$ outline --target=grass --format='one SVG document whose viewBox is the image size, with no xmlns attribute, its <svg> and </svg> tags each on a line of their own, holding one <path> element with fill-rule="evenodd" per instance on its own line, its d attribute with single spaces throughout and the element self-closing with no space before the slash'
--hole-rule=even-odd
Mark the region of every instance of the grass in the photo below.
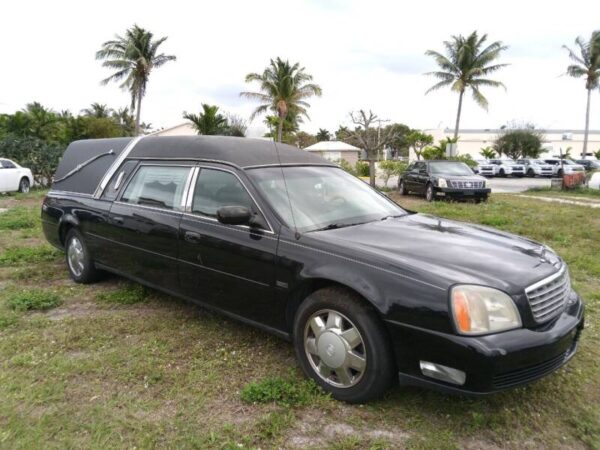
<svg viewBox="0 0 600 450">
<path fill-rule="evenodd" d="M 35 217 L 31 208 L 16 207 L 10 209 L 4 213 L 0 213 L 0 230 L 12 230 L 34 228 L 37 222 Z"/>
<path fill-rule="evenodd" d="M 54 292 L 40 289 L 28 289 L 13 293 L 8 296 L 6 301 L 8 306 L 14 310 L 18 311 L 39 310 L 47 310 L 58 306 L 62 304 L 62 300 L 59 295 Z"/>
<path fill-rule="evenodd" d="M 564 369 L 530 386 L 484 398 L 464 398 L 413 388 L 393 388 L 382 400 L 361 406 L 342 404 L 321 393 L 300 374 L 291 345 L 255 329 L 111 276 L 94 285 L 76 285 L 69 279 L 61 254 L 44 243 L 35 204 L 43 195 L 35 192 L 32 196 L 21 196 L 13 207 L 28 206 L 23 214 L 23 227 L 5 228 L 0 234 L 0 406 L 0 448 L 203 448 L 211 449 L 286 448 L 374 449 L 505 448 L 600 448 L 600 238 L 600 211 L 574 205 L 550 204 L 510 195 L 494 195 L 488 204 L 437 202 L 429 204 L 414 197 L 395 197 L 407 208 L 448 218 L 478 223 L 527 236 L 550 245 L 568 261 L 574 285 L 586 301 L 586 326 L 578 354 Z M 46 310 L 12 309 L 15 294 L 43 288 L 42 292 L 55 293 L 63 303 L 58 307 Z M 0 197 L 0 207 L 15 201 L 16 196 Z"/>
<path fill-rule="evenodd" d="M 539 195 L 561 197 L 589 198 L 596 199 L 600 200 L 600 190 L 596 189 L 582 188 L 577 188 L 563 191 L 549 188 L 533 188 L 526 191 L 525 194 L 532 195 Z"/>
</svg>

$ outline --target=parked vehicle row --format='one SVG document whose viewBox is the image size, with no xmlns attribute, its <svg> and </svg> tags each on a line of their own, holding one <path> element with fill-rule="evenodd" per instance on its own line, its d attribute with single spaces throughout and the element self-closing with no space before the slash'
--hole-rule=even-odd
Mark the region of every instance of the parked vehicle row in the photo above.
<svg viewBox="0 0 600 450">
<path fill-rule="evenodd" d="M 29 192 L 30 188 L 33 184 L 34 179 L 30 169 L 21 167 L 20 165 L 13 161 L 5 158 L 0 158 L 0 193 L 5 192 L 20 192 L 25 193 Z"/>
<path fill-rule="evenodd" d="M 585 171 L 586 167 L 570 159 L 549 158 L 543 159 L 520 159 L 516 161 L 507 159 L 478 160 L 474 172 L 486 177 L 522 177 L 526 176 L 531 177 L 561 177 L 566 174 L 571 174 Z"/>
<path fill-rule="evenodd" d="M 457 392 L 479 394 L 495 392 L 537 380 L 567 363 L 574 356 L 584 320 L 584 304 L 570 285 L 568 268 L 561 258 L 546 246 L 509 233 L 405 210 L 386 196 L 322 158 L 284 144 L 244 138 L 203 136 L 126 138 L 74 142 L 68 147 L 42 206 L 42 226 L 48 241 L 65 252 L 70 275 L 76 282 L 93 282 L 99 270 L 106 270 L 219 311 L 293 341 L 301 368 L 336 399 L 363 402 L 380 395 L 395 381 Z M 440 193 L 465 192 L 486 196 L 485 180 L 471 173 L 467 166 L 450 162 L 428 162 L 414 174 L 427 175 Z M 466 183 L 481 183 L 477 189 Z"/>
</svg>

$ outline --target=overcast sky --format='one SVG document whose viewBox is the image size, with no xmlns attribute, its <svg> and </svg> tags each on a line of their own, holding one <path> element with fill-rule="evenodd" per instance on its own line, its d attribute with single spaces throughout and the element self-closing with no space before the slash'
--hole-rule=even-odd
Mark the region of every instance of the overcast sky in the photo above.
<svg viewBox="0 0 600 450">
<path fill-rule="evenodd" d="M 75 113 L 95 101 L 115 108 L 129 104 L 129 96 L 115 85 L 101 86 L 99 81 L 110 74 L 95 59 L 95 51 L 106 41 L 135 23 L 154 32 L 156 37 L 169 36 L 161 50 L 178 58 L 152 73 L 142 108 L 142 120 L 156 127 L 169 127 L 183 122 L 182 111 L 197 112 L 202 102 L 220 105 L 223 110 L 248 117 L 254 104 L 238 97 L 240 91 L 253 88 L 243 82 L 247 72 L 260 72 L 276 56 L 300 62 L 323 89 L 323 97 L 311 100 L 310 117 L 301 128 L 312 133 L 322 127 L 334 131 L 339 124 L 348 123 L 350 111 L 369 107 L 382 118 L 420 128 L 453 127 L 458 97 L 448 90 L 423 95 L 433 80 L 422 73 L 436 69 L 432 60 L 424 55 L 426 49 L 442 50 L 442 41 L 454 34 L 467 34 L 476 29 L 510 46 L 501 61 L 512 64 L 495 76 L 508 87 L 483 91 L 491 104 L 487 113 L 468 98 L 464 104 L 461 128 L 496 128 L 509 121 L 529 121 L 542 128 L 584 128 L 585 95 L 584 82 L 563 76 L 568 60 L 563 44 L 572 45 L 578 34 L 587 37 L 600 26 L 600 2 L 591 0 L 562 2 L 505 1 L 501 2 L 465 1 L 314 1 L 125 1 L 71 2 L 22 0 L 4 3 L 0 17 L 1 66 L 0 71 L 0 113 L 11 113 L 33 100 L 57 110 L 69 109 Z M 600 91 L 593 92 L 590 128 L 600 130 Z M 252 124 L 261 126 L 262 117 Z"/>
</svg>

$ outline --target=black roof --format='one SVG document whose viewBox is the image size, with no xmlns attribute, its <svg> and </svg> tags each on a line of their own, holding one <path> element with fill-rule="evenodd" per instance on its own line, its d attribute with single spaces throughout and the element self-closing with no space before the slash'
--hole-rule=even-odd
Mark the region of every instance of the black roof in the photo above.
<svg viewBox="0 0 600 450">
<path fill-rule="evenodd" d="M 132 159 L 197 160 L 219 161 L 242 168 L 285 164 L 321 164 L 334 165 L 321 157 L 289 145 L 276 143 L 266 140 L 219 136 L 146 136 L 137 141 L 127 156 Z M 104 176 L 134 138 L 99 139 L 75 141 L 69 145 L 61 160 L 54 177 L 53 189 L 57 190 L 87 194 L 93 194 Z"/>
<path fill-rule="evenodd" d="M 212 160 L 225 162 L 243 168 L 255 166 L 287 164 L 333 164 L 319 156 L 286 144 L 281 144 L 266 140 L 221 136 L 149 136 L 142 139 L 136 144 L 129 156 L 130 158 L 191 159 Z"/>
</svg>

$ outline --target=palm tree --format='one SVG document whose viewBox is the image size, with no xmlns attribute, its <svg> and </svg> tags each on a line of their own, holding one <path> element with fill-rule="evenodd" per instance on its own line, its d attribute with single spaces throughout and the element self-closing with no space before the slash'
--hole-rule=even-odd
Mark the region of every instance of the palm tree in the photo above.
<svg viewBox="0 0 600 450">
<path fill-rule="evenodd" d="M 188 120 L 191 121 L 198 134 L 203 135 L 225 135 L 228 131 L 228 122 L 227 117 L 217 112 L 220 109 L 215 105 L 202 104 L 202 111 L 200 114 L 196 114 L 184 112 L 183 117 Z"/>
<path fill-rule="evenodd" d="M 318 142 L 324 141 L 328 141 L 331 139 L 331 135 L 329 131 L 325 129 L 319 129 L 318 133 L 316 135 Z"/>
<path fill-rule="evenodd" d="M 485 78 L 490 74 L 507 65 L 508 64 L 490 64 L 500 56 L 501 52 L 509 48 L 498 41 L 494 42 L 484 47 L 487 37 L 487 33 L 480 37 L 475 31 L 465 38 L 461 35 L 453 36 L 450 41 L 444 41 L 445 55 L 433 50 L 427 50 L 425 54 L 434 58 L 441 70 L 427 73 L 441 80 L 426 91 L 426 94 L 449 85 L 453 91 L 458 92 L 459 99 L 454 135 L 455 139 L 458 135 L 463 96 L 466 90 L 470 89 L 473 98 L 478 105 L 487 110 L 488 102 L 480 90 L 481 87 L 505 87 L 501 82 Z"/>
<path fill-rule="evenodd" d="M 91 117 L 100 118 L 108 118 L 113 111 L 112 109 L 107 107 L 107 105 L 103 104 L 95 103 L 91 103 L 90 108 L 86 108 L 81 111 L 83 115 Z"/>
<path fill-rule="evenodd" d="M 175 60 L 176 56 L 158 53 L 158 49 L 167 38 L 166 36 L 153 41 L 153 33 L 135 25 L 126 31 L 125 36 L 116 35 L 116 39 L 105 42 L 96 54 L 96 59 L 104 60 L 102 66 L 117 70 L 112 75 L 102 81 L 102 84 L 107 84 L 112 81 L 121 82 L 121 88 L 129 90 L 131 97 L 131 109 L 136 111 L 135 133 L 140 134 L 141 101 L 145 94 L 151 71 L 155 68 L 160 67 L 169 61 Z"/>
<path fill-rule="evenodd" d="M 576 38 L 575 42 L 578 48 L 578 53 L 566 46 L 562 46 L 569 52 L 569 57 L 576 64 L 572 64 L 567 67 L 567 75 L 576 78 L 585 77 L 587 94 L 587 100 L 585 124 L 584 141 L 583 145 L 582 158 L 586 157 L 589 129 L 590 104 L 591 100 L 591 91 L 599 86 L 600 82 L 600 30 L 593 32 L 590 41 L 587 42 L 581 37 Z"/>
<path fill-rule="evenodd" d="M 321 96 L 322 90 L 317 84 L 311 83 L 313 77 L 305 72 L 305 68 L 296 63 L 292 65 L 278 57 L 274 60 L 270 60 L 270 65 L 261 73 L 250 73 L 246 75 L 245 81 L 249 83 L 255 81 L 259 83 L 259 92 L 241 92 L 241 96 L 261 102 L 251 115 L 250 120 L 260 114 L 270 111 L 275 112 L 278 118 L 277 139 L 281 143 L 282 138 L 284 122 L 288 114 L 308 117 L 307 109 L 310 105 L 305 100 L 313 96 Z"/>
</svg>

